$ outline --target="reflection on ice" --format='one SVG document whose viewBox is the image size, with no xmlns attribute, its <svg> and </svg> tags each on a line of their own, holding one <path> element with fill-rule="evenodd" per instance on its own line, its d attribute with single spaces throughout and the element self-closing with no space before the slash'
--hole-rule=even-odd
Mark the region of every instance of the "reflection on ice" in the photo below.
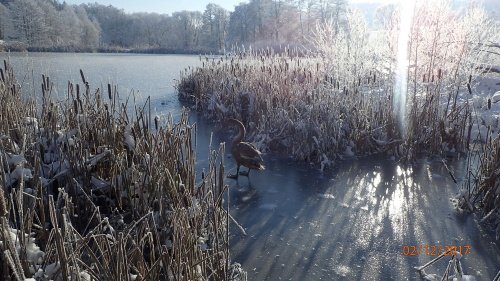
<svg viewBox="0 0 500 281">
<path fill-rule="evenodd" d="M 286 160 L 269 162 L 269 171 L 252 179 L 252 185 L 259 195 L 259 204 L 236 202 L 232 213 L 252 237 L 251 239 L 237 236 L 233 237 L 232 247 L 235 260 L 248 267 L 260 269 L 249 273 L 250 280 L 341 280 L 421 280 L 414 267 L 433 258 L 426 256 L 404 256 L 401 249 L 404 245 L 465 243 L 476 245 L 476 254 L 465 257 L 463 262 L 465 273 L 486 272 L 482 277 L 491 279 L 495 273 L 495 263 L 500 262 L 497 244 L 489 244 L 478 230 L 475 222 L 469 218 L 458 220 L 449 201 L 458 189 L 438 162 L 424 162 L 410 166 L 404 166 L 380 159 L 373 159 L 368 162 L 356 160 L 344 163 L 338 170 L 322 179 L 315 177 L 315 170 L 304 172 L 287 165 Z M 288 169 L 286 176 L 275 177 L 272 170 L 279 166 L 281 171 Z M 436 273 L 442 274 L 447 264 L 436 267 Z M 454 168 L 458 174 L 464 163 L 455 163 Z M 278 193 L 265 192 L 265 187 L 279 189 Z M 428 171 L 443 176 L 430 178 Z"/>
<path fill-rule="evenodd" d="M 449 198 L 453 197 L 458 190 L 440 161 L 422 160 L 412 165 L 402 165 L 386 159 L 374 158 L 347 161 L 338 164 L 334 171 L 325 171 L 322 178 L 318 176 L 318 170 L 286 159 L 273 159 L 265 157 L 266 171 L 256 174 L 249 180 L 245 178 L 227 182 L 230 186 L 231 214 L 249 235 L 243 237 L 233 224 L 231 248 L 234 261 L 242 264 L 248 271 L 248 280 L 422 280 L 414 267 L 424 264 L 435 257 L 425 256 L 405 256 L 401 248 L 406 245 L 472 245 L 473 254 L 465 256 L 462 262 L 465 273 L 473 275 L 480 271 L 482 280 L 492 280 L 500 263 L 500 248 L 487 233 L 479 230 L 472 216 L 462 216 L 455 213 Z M 465 162 L 447 163 L 457 176 L 464 173 Z M 442 274 L 448 264 L 439 262 L 429 273 Z M 225 163 L 229 168 L 234 165 L 231 158 L 227 158 Z M 204 126 L 199 126 L 198 134 L 203 133 Z M 228 139 L 224 135 L 213 142 Z"/>
</svg>

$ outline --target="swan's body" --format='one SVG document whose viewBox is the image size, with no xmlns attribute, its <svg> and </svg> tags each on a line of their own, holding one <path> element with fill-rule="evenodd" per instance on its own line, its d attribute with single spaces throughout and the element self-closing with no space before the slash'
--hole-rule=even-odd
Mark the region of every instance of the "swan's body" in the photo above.
<svg viewBox="0 0 500 281">
<path fill-rule="evenodd" d="M 229 124 L 237 126 L 239 131 L 235 138 L 233 139 L 231 151 L 237 165 L 237 169 L 236 174 L 227 176 L 231 178 L 236 178 L 240 175 L 248 176 L 251 169 L 260 170 L 264 170 L 263 160 L 260 151 L 252 144 L 247 142 L 243 142 L 246 132 L 244 125 L 238 120 L 234 119 L 228 119 Z M 249 168 L 248 172 L 239 172 L 240 166 L 244 166 Z"/>
</svg>

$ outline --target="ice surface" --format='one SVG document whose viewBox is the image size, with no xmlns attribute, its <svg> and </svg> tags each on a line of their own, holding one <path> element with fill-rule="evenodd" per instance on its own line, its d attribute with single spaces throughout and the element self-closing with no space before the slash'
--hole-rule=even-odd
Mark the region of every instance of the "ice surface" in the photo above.
<svg viewBox="0 0 500 281">
<path fill-rule="evenodd" d="M 319 197 L 327 199 L 333 199 L 336 197 L 332 194 L 328 193 L 321 193 L 323 194 L 318 194 Z"/>
<path fill-rule="evenodd" d="M 259 206 L 260 209 L 267 210 L 275 210 L 277 208 L 277 204 L 269 203 L 267 204 L 263 204 Z"/>
</svg>

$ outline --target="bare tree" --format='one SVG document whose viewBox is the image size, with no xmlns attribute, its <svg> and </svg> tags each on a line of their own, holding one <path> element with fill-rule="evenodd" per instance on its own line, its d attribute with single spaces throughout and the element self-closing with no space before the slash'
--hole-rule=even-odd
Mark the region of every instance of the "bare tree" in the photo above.
<svg viewBox="0 0 500 281">
<path fill-rule="evenodd" d="M 47 30 L 47 27 L 43 18 L 43 12 L 34 0 L 15 0 L 9 3 L 9 8 L 11 12 L 12 18 L 15 28 L 14 37 L 31 45 L 38 45 L 42 39 Z"/>
<path fill-rule="evenodd" d="M 207 5 L 207 6 L 203 14 L 202 39 L 202 44 L 206 47 L 211 49 L 220 50 L 224 48 L 226 39 L 228 20 L 229 22 L 229 15 L 228 11 L 221 7 L 215 4 L 211 3 Z"/>
</svg>

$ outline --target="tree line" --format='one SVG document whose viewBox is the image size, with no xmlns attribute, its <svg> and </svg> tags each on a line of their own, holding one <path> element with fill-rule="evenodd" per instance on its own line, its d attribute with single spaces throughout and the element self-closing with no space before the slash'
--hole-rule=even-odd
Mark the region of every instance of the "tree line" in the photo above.
<svg viewBox="0 0 500 281">
<path fill-rule="evenodd" d="M 145 13 L 127 13 L 116 7 L 95 3 L 72 5 L 56 0 L 0 0 L 0 39 L 4 44 L 17 45 L 32 50 L 85 51 L 111 51 L 180 52 L 221 52 L 234 46 L 249 45 L 258 47 L 296 44 L 301 45 L 307 44 L 315 26 L 320 22 L 331 21 L 340 29 L 343 25 L 347 8 L 346 0 L 251 0 L 247 3 L 240 3 L 232 13 L 216 4 L 208 4 L 203 12 L 195 11 L 180 11 L 169 14 Z"/>
</svg>

